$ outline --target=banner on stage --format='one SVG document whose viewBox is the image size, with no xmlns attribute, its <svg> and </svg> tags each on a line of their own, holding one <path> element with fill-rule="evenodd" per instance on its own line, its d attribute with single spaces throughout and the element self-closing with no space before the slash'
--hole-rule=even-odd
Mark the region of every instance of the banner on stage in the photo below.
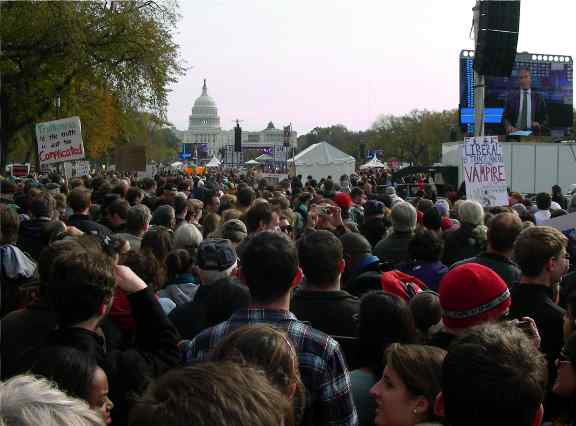
<svg viewBox="0 0 576 426">
<path fill-rule="evenodd" d="M 466 186 L 466 195 L 468 200 L 473 200 L 478 202 L 484 207 L 507 206 L 508 202 L 507 183 L 502 148 L 496 136 L 485 136 L 483 137 L 477 137 L 465 138 L 463 150 L 463 162 L 464 178 Z"/>
<path fill-rule="evenodd" d="M 36 135 L 38 147 L 38 156 L 40 165 L 51 164 L 68 161 L 80 160 L 85 158 L 81 129 L 80 117 L 75 116 L 68 118 L 36 124 Z"/>
<path fill-rule="evenodd" d="M 89 161 L 77 161 L 73 162 L 64 162 L 64 172 L 66 177 L 70 179 L 70 178 L 85 176 L 91 175 L 90 174 L 91 169 Z"/>
</svg>

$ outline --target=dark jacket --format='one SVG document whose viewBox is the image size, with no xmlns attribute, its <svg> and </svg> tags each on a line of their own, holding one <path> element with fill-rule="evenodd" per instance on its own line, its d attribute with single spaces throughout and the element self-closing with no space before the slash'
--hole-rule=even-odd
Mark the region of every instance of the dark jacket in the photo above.
<svg viewBox="0 0 576 426">
<path fill-rule="evenodd" d="M 390 224 L 386 219 L 379 217 L 368 217 L 360 226 L 360 232 L 370 243 L 373 248 L 377 245 L 380 240 L 385 236 L 388 228 Z"/>
<path fill-rule="evenodd" d="M 507 258 L 498 254 L 483 252 L 477 256 L 455 263 L 451 268 L 467 263 L 477 263 L 485 266 L 491 269 L 499 275 L 507 284 L 509 288 L 520 279 L 521 272 L 517 265 L 514 262 Z"/>
<path fill-rule="evenodd" d="M 396 267 L 409 259 L 409 255 L 408 248 L 414 234 L 411 232 L 393 232 L 392 234 L 378 242 L 373 251 L 373 254 L 379 257 L 382 262 L 390 263 Z"/>
<path fill-rule="evenodd" d="M 318 291 L 299 288 L 294 293 L 290 306 L 290 310 L 299 320 L 307 323 L 314 328 L 332 336 L 348 336 L 353 337 L 357 335 L 355 317 L 359 313 L 360 303 L 359 299 L 342 290 L 334 291 Z"/>
<path fill-rule="evenodd" d="M 448 268 L 440 261 L 434 262 L 410 262 L 399 268 L 400 271 L 413 276 L 421 280 L 431 290 L 438 291 L 440 281 L 446 272 L 448 272 Z"/>
<path fill-rule="evenodd" d="M 246 307 L 251 303 L 251 298 L 248 289 L 242 286 L 236 281 L 230 278 L 225 278 L 208 285 L 200 285 L 195 293 L 193 300 L 178 306 L 170 313 L 169 317 L 184 339 L 192 339 L 198 334 L 206 329 L 229 319 L 232 314 L 238 310 Z"/>
<path fill-rule="evenodd" d="M 515 90 L 510 93 L 506 100 L 505 107 L 503 114 L 504 124 L 516 127 L 518 116 L 520 109 L 520 103 L 521 97 L 520 90 Z M 531 121 L 538 121 L 542 126 L 547 126 L 547 118 L 546 103 L 543 97 L 532 89 L 531 92 Z"/>
<path fill-rule="evenodd" d="M 3 380 L 14 375 L 25 371 L 32 366 L 23 361 L 34 358 L 33 354 L 42 346 L 52 331 L 57 328 L 57 315 L 49 309 L 47 305 L 35 304 L 25 308 L 14 311 L 5 316 L 0 322 L 1 330 L 0 349 L 1 347 L 1 379 Z"/>
<path fill-rule="evenodd" d="M 68 225 L 73 226 L 85 233 L 88 234 L 103 236 L 110 236 L 113 232 L 105 226 L 94 221 L 88 215 L 78 214 L 74 214 L 69 217 L 68 221 Z"/>
<path fill-rule="evenodd" d="M 181 356 L 177 345 L 179 337 L 173 325 L 169 322 L 156 298 L 150 289 L 146 289 L 128 296 L 133 316 L 136 322 L 135 345 L 127 350 L 118 350 L 110 347 L 100 335 L 88 330 L 76 327 L 63 328 L 53 333 L 50 337 L 47 345 L 66 346 L 75 348 L 92 356 L 96 361 L 107 373 L 111 392 L 111 400 L 116 404 L 112 416 L 115 424 L 122 424 L 126 423 L 131 398 L 135 395 L 141 394 L 149 382 L 171 368 L 178 366 L 181 362 Z"/>
<path fill-rule="evenodd" d="M 520 318 L 524 316 L 531 317 L 535 321 L 539 331 L 541 339 L 541 351 L 545 354 L 548 362 L 551 379 L 555 369 L 554 364 L 561 350 L 564 343 L 563 336 L 563 319 L 565 311 L 552 300 L 552 289 L 544 285 L 528 284 L 520 284 L 516 283 L 511 292 L 511 298 L 512 302 L 510 310 L 510 317 L 515 318 Z"/>
<path fill-rule="evenodd" d="M 47 238 L 45 227 L 52 222 L 47 218 L 38 218 L 21 222 L 19 230 L 19 235 L 17 245 L 22 251 L 30 255 L 34 259 L 37 261 L 43 248 L 47 246 L 49 242 Z"/>
<path fill-rule="evenodd" d="M 450 267 L 457 262 L 477 255 L 485 249 L 485 241 L 477 238 L 474 233 L 475 226 L 465 223 L 463 223 L 457 230 L 444 233 L 445 246 L 444 251 L 443 262 L 446 266 Z"/>
</svg>

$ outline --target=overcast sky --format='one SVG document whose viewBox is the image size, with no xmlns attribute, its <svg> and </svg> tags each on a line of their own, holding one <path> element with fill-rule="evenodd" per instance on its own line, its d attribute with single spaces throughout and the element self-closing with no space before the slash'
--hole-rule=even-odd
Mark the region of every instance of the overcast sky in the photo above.
<svg viewBox="0 0 576 426">
<path fill-rule="evenodd" d="M 459 76 L 458 61 L 460 49 L 473 49 L 473 41 L 469 37 L 475 0 L 179 0 L 181 19 L 176 37 L 189 69 L 174 87 L 169 97 L 168 118 L 179 129 L 186 130 L 193 102 L 201 93 L 202 79 L 207 78 L 209 93 L 218 105 L 222 128 L 230 129 L 235 118 L 243 120 L 242 127 L 247 130 L 261 130 L 271 120 L 278 127 L 291 123 L 300 134 L 318 126 L 327 126 L 340 123 L 354 130 L 368 129 L 380 114 L 402 114 L 414 109 L 442 110 L 456 108 L 459 100 Z M 573 30 L 576 2 L 569 0 L 522 0 L 518 51 L 576 56 L 575 36 Z"/>
</svg>

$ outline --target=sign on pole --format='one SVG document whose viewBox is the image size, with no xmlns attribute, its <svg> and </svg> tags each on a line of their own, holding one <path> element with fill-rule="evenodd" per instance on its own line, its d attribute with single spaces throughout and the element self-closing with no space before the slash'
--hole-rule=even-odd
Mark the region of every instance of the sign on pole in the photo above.
<svg viewBox="0 0 576 426">
<path fill-rule="evenodd" d="M 76 116 L 58 120 L 36 124 L 36 135 L 38 146 L 38 157 L 41 166 L 45 164 L 52 164 L 67 161 L 71 161 L 84 159 L 85 155 L 82 138 L 80 118 Z"/>
<path fill-rule="evenodd" d="M 507 185 L 502 148 L 496 136 L 482 136 L 478 137 L 465 138 L 463 150 L 463 160 L 464 178 L 466 185 L 466 195 L 468 200 L 473 200 L 479 202 L 483 207 L 508 206 L 508 200 Z"/>
<path fill-rule="evenodd" d="M 77 161 L 73 162 L 64 162 L 64 173 L 67 178 L 72 178 L 77 177 L 86 176 L 90 175 L 90 163 L 87 161 Z"/>
</svg>

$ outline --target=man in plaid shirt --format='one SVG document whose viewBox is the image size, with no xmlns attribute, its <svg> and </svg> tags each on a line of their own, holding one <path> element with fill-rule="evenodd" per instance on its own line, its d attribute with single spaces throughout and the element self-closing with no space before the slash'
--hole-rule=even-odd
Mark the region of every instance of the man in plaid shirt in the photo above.
<svg viewBox="0 0 576 426">
<path fill-rule="evenodd" d="M 298 284 L 302 277 L 301 272 L 298 267 L 298 256 L 294 243 L 279 233 L 260 232 L 247 241 L 241 251 L 241 277 L 249 288 L 252 296 L 252 304 L 249 308 L 238 311 L 228 320 L 199 334 L 192 342 L 186 356 L 188 363 L 207 359 L 210 351 L 228 334 L 240 327 L 250 324 L 268 323 L 286 331 L 298 354 L 301 377 L 306 390 L 306 408 L 302 424 L 315 425 L 358 425 L 358 420 L 351 393 L 350 376 L 338 343 L 329 336 L 299 321 L 289 310 L 291 288 Z"/>
</svg>

